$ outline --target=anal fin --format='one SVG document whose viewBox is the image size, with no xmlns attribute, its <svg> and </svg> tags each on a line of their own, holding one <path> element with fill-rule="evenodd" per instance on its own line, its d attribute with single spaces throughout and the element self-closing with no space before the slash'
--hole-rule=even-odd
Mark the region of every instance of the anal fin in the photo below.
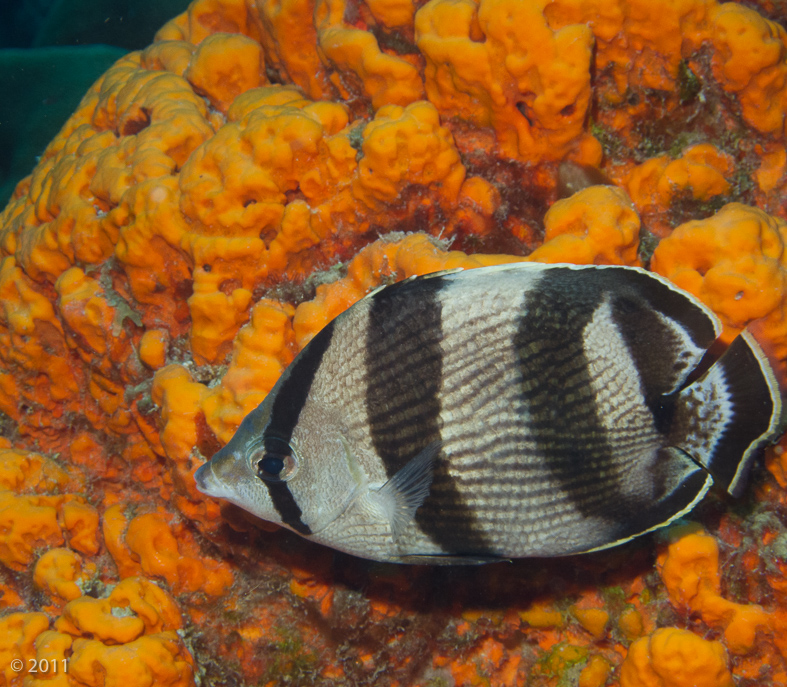
<svg viewBox="0 0 787 687">
<path fill-rule="evenodd" d="M 700 502 L 713 484 L 713 478 L 708 472 L 698 465 L 694 459 L 681 449 L 672 446 L 659 449 L 656 461 L 652 468 L 656 483 L 660 484 L 659 493 L 651 494 L 646 500 L 633 501 L 628 504 L 623 501 L 619 503 L 622 508 L 615 513 L 611 511 L 607 513 L 618 527 L 606 529 L 608 539 L 605 543 L 591 547 L 574 550 L 570 553 L 588 553 L 603 550 L 620 545 L 645 534 L 669 525 L 673 521 L 686 515 Z M 599 523 L 599 527 L 605 528 L 603 518 Z"/>
</svg>

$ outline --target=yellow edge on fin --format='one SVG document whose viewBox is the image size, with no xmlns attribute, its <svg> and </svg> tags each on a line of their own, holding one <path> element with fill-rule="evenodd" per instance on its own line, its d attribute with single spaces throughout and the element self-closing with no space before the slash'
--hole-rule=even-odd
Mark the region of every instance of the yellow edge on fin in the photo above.
<svg viewBox="0 0 787 687">
<path fill-rule="evenodd" d="M 572 555 L 597 552 L 624 544 L 634 539 L 662 528 L 689 513 L 704 497 L 712 485 L 713 480 L 710 474 L 706 474 L 705 484 L 696 497 L 686 507 L 663 522 L 643 531 L 622 539 L 617 540 L 600 546 L 585 550 L 576 552 Z"/>
<path fill-rule="evenodd" d="M 738 463 L 738 468 L 726 490 L 732 494 L 751 463 L 751 454 L 759 449 L 770 439 L 774 438 L 782 422 L 782 415 L 784 411 L 782 396 L 778 381 L 765 353 L 749 330 L 744 330 L 739 336 L 746 341 L 758 363 L 768 386 L 774 409 L 768 429 L 762 436 L 762 441 L 754 446 L 750 445 Z"/>
</svg>

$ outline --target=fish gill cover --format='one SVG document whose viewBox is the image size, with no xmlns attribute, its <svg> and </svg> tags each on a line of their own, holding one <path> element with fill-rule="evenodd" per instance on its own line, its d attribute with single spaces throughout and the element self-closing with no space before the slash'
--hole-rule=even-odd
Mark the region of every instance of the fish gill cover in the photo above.
<svg viewBox="0 0 787 687">
<path fill-rule="evenodd" d="M 560 560 L 533 560 L 473 569 L 407 568 L 363 562 L 265 527 L 197 492 L 192 473 L 233 435 L 242 418 L 262 401 L 289 362 L 328 321 L 377 286 L 418 273 L 523 260 L 647 266 L 695 295 L 720 316 L 725 344 L 748 326 L 784 381 L 787 370 L 787 315 L 785 311 L 787 36 L 775 8 L 690 0 L 670 4 L 620 0 L 342 1 L 199 0 L 160 30 L 154 45 L 120 59 L 91 89 L 0 216 L 0 412 L 0 678 L 6 685 L 457 685 L 706 686 L 787 684 L 787 459 L 783 443 L 767 451 L 740 502 L 713 495 L 682 526 L 608 552 Z"/>
</svg>

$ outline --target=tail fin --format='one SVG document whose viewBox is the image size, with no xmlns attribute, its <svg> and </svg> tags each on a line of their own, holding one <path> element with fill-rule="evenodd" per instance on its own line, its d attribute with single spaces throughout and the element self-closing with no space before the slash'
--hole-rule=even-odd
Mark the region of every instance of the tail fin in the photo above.
<svg viewBox="0 0 787 687">
<path fill-rule="evenodd" d="M 701 378 L 677 394 L 670 441 L 683 450 L 712 475 L 714 482 L 734 496 L 739 496 L 743 491 L 751 464 L 759 448 L 775 435 L 781 423 L 782 400 L 777 380 L 763 351 L 749 332 L 745 331 L 732 342 L 725 352 Z"/>
</svg>

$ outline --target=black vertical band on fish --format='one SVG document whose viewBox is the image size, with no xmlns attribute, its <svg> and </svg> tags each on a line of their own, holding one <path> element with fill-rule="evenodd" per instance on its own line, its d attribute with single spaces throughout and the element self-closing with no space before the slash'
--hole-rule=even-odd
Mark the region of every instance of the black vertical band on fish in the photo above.
<svg viewBox="0 0 787 687">
<path fill-rule="evenodd" d="M 277 387 L 270 413 L 269 423 L 266 432 L 288 443 L 309 395 L 315 376 L 325 353 L 333 339 L 334 322 L 330 322 L 312 340 L 307 347 L 303 349 L 284 374 Z M 296 370 L 298 374 L 290 374 Z"/>
<path fill-rule="evenodd" d="M 440 292 L 445 283 L 441 277 L 433 277 L 426 280 L 401 283 L 379 291 L 371 297 L 366 334 L 367 372 L 366 406 L 372 443 L 383 463 L 390 479 L 429 445 L 441 442 L 440 428 L 443 340 Z M 418 527 L 443 551 L 455 551 L 459 545 L 482 555 L 490 551 L 483 532 L 477 525 L 477 518 L 458 489 L 444 455 L 435 460 L 430 494 L 415 514 Z M 416 298 L 407 294 L 415 288 Z"/>
<path fill-rule="evenodd" d="M 264 484 L 270 496 L 272 504 L 280 518 L 282 523 L 290 527 L 301 535 L 308 535 L 312 534 L 312 530 L 302 519 L 303 512 L 296 501 L 286 482 L 277 482 L 265 481 Z"/>
<path fill-rule="evenodd" d="M 652 528 L 688 506 L 706 489 L 706 480 L 684 454 L 664 449 L 655 418 L 642 425 L 625 412 L 615 428 L 606 428 L 602 417 L 621 411 L 620 403 L 637 404 L 636 394 L 641 394 L 649 408 L 658 396 L 672 389 L 686 370 L 678 364 L 677 345 L 666 315 L 658 311 L 640 292 L 644 283 L 638 278 L 610 285 L 608 272 L 584 272 L 577 275 L 568 270 L 555 270 L 550 277 L 526 294 L 515 342 L 520 361 L 523 393 L 530 411 L 527 422 L 537 453 L 551 473 L 557 486 L 583 516 L 605 524 L 606 536 L 618 541 Z M 591 369 L 613 371 L 618 379 L 625 376 L 625 360 L 637 374 L 628 380 L 614 400 L 600 401 Z M 654 335 L 654 343 L 662 353 L 657 365 L 644 358 L 644 339 L 631 329 L 637 320 Z M 590 335 L 612 346 L 618 336 L 624 347 L 613 346 L 614 355 L 606 356 L 595 346 L 587 346 Z M 640 472 L 647 471 L 649 478 L 638 485 L 628 457 L 637 453 Z M 598 476 L 590 482 L 586 476 L 590 469 Z M 673 298 L 668 289 L 663 289 L 668 301 Z"/>
<path fill-rule="evenodd" d="M 442 375 L 441 326 L 441 308 L 437 296 L 442 279 L 434 278 L 425 282 L 426 288 L 419 289 L 419 299 L 414 303 L 402 293 L 413 288 L 413 283 L 405 283 L 379 291 L 371 297 L 366 333 L 367 373 L 366 406 L 372 442 L 375 450 L 382 460 L 389 478 L 402 469 L 411 458 L 432 442 L 440 441 L 439 418 L 441 406 L 439 396 Z"/>
<path fill-rule="evenodd" d="M 763 351 L 747 331 L 739 336 L 701 378 L 689 382 L 721 328 L 713 313 L 695 298 L 656 275 L 633 267 L 545 265 L 531 263 L 491 267 L 415 279 L 380 289 L 339 316 L 300 353 L 265 400 L 242 423 L 232 440 L 196 473 L 198 488 L 334 548 L 372 559 L 400 562 L 475 563 L 506 557 L 566 555 L 613 546 L 672 522 L 692 509 L 713 484 L 739 495 L 758 448 L 776 436 L 783 405 L 778 384 Z M 301 466 L 280 482 L 256 472 L 260 445 L 273 447 L 273 439 L 289 443 Z"/>
<path fill-rule="evenodd" d="M 282 378 L 270 412 L 269 422 L 265 430 L 267 434 L 263 439 L 263 445 L 267 448 L 271 448 L 271 440 L 277 443 L 281 441 L 289 443 L 295 426 L 308 397 L 314 377 L 320 365 L 323 356 L 331 342 L 333 333 L 333 321 L 317 334 L 288 370 L 297 370 L 297 375 L 288 374 Z M 273 505 L 282 522 L 300 534 L 305 535 L 311 534 L 311 529 L 302 519 L 302 510 L 298 505 L 287 483 L 266 481 L 264 484 L 269 494 Z M 278 450 L 277 444 L 274 449 Z"/>
<path fill-rule="evenodd" d="M 521 379 L 521 392 L 529 412 L 525 422 L 535 444 L 535 453 L 542 457 L 556 484 L 585 516 L 596 515 L 605 502 L 622 502 L 623 494 L 617 483 L 623 478 L 616 466 L 610 464 L 612 452 L 606 432 L 600 420 L 583 345 L 583 333 L 599 304 L 599 291 L 586 289 L 574 279 L 567 290 L 563 275 L 557 275 L 556 279 L 540 285 L 526 294 L 514 343 L 519 359 Z M 597 493 L 586 493 L 583 473 L 589 467 L 597 470 L 606 467 L 605 478 L 597 484 Z"/>
<path fill-rule="evenodd" d="M 688 303 L 695 297 L 651 273 L 643 270 L 627 268 L 602 267 L 590 278 L 598 284 L 598 288 L 622 298 L 628 294 L 636 300 L 646 302 L 653 311 L 657 312 L 678 324 L 696 346 L 706 350 L 715 340 L 719 333 L 714 314 L 694 299 L 694 305 L 700 307 L 689 307 Z"/>
</svg>

